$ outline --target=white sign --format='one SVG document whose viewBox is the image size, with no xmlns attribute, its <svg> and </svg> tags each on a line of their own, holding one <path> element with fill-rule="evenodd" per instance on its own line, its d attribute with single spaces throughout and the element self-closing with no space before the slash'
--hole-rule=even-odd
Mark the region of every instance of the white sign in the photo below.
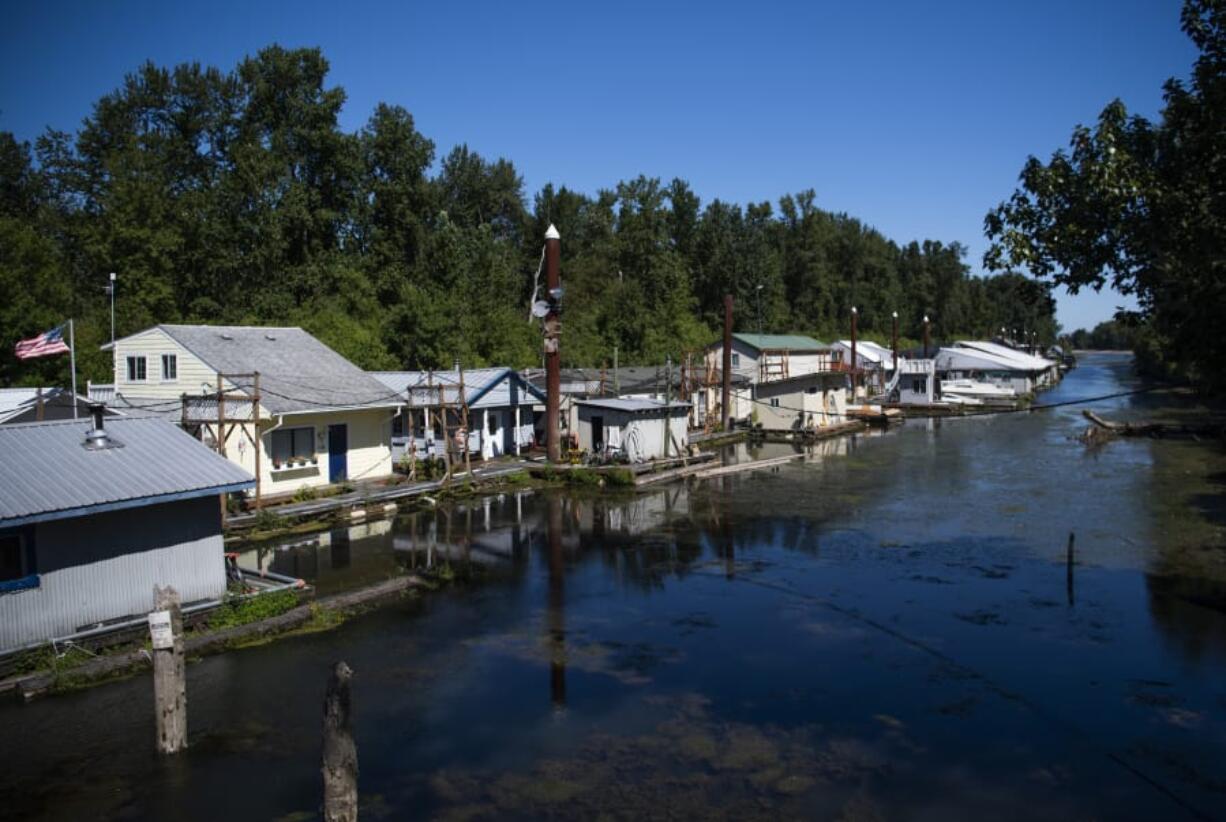
<svg viewBox="0 0 1226 822">
<path fill-rule="evenodd" d="M 173 649 L 174 641 L 170 612 L 166 610 L 150 612 L 148 619 L 152 641 L 152 648 L 157 649 Z"/>
</svg>

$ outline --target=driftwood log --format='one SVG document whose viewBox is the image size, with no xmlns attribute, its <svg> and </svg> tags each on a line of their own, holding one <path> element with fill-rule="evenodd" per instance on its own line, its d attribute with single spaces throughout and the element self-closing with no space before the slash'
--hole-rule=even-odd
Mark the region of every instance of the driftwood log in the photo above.
<svg viewBox="0 0 1226 822">
<path fill-rule="evenodd" d="M 1092 444 L 1117 436 L 1138 437 L 1221 437 L 1226 434 L 1226 428 L 1221 424 L 1182 424 L 1147 421 L 1132 423 L 1117 422 L 1105 419 L 1092 411 L 1083 409 L 1083 416 L 1095 426 L 1088 429 L 1083 436 L 1084 441 Z"/>
<path fill-rule="evenodd" d="M 324 786 L 323 816 L 326 822 L 356 822 L 358 813 L 358 795 L 357 786 L 358 768 L 356 748 L 351 729 L 350 680 L 353 672 L 344 661 L 335 664 L 328 684 L 324 702 L 322 771 Z"/>
</svg>

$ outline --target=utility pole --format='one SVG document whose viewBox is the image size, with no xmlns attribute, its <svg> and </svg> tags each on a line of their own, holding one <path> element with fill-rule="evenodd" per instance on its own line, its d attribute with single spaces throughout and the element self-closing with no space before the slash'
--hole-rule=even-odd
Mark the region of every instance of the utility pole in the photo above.
<svg viewBox="0 0 1226 822">
<path fill-rule="evenodd" d="M 858 312 L 856 307 L 852 305 L 851 310 L 851 367 L 852 399 L 855 400 L 857 393 L 857 385 L 856 374 L 858 369 L 857 348 L 857 318 Z"/>
<path fill-rule="evenodd" d="M 147 616 L 151 634 L 157 750 L 163 754 L 174 754 L 187 747 L 187 716 L 185 670 L 185 659 L 180 596 L 173 587 L 154 586 L 154 611 Z"/>
<path fill-rule="evenodd" d="M 671 354 L 666 359 L 666 375 L 665 394 L 666 414 L 664 424 L 665 433 L 664 438 L 663 455 L 665 459 L 669 459 L 669 439 L 671 431 L 671 414 L 672 392 L 671 375 L 672 377 L 672 365 Z"/>
<path fill-rule="evenodd" d="M 560 405 L 560 329 L 559 306 L 562 291 L 560 283 L 560 234 L 552 223 L 546 232 L 545 257 L 546 284 L 549 297 L 549 310 L 544 319 L 544 347 L 546 366 L 546 426 L 547 460 L 555 464 L 561 460 L 559 423 Z"/>
<path fill-rule="evenodd" d="M 731 431 L 730 398 L 731 379 L 733 304 L 733 297 L 725 294 L 724 301 L 724 318 L 722 364 L 721 412 L 722 416 L 722 426 L 724 431 Z"/>
</svg>

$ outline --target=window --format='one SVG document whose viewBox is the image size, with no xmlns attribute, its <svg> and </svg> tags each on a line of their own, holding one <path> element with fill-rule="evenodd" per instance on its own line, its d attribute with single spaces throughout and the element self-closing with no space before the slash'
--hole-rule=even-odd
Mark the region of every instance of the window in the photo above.
<svg viewBox="0 0 1226 822">
<path fill-rule="evenodd" d="M 740 357 L 739 353 L 734 352 L 731 356 L 731 361 L 732 367 L 736 368 L 740 366 Z"/>
<path fill-rule="evenodd" d="M 4 585 L 31 577 L 34 573 L 32 550 L 27 538 L 28 533 L 21 531 L 11 531 L 0 534 L 0 592 L 28 587 L 32 585 Z"/>
<path fill-rule="evenodd" d="M 126 361 L 127 363 L 127 380 L 130 382 L 142 382 L 146 380 L 146 358 L 143 356 L 128 356 Z"/>
<path fill-rule="evenodd" d="M 406 425 L 405 412 L 403 410 L 393 418 L 392 425 L 392 437 L 401 437 L 406 436 Z"/>
<path fill-rule="evenodd" d="M 912 379 L 912 391 L 915 393 L 926 393 L 927 387 L 927 381 L 926 376 Z"/>
<path fill-rule="evenodd" d="M 488 422 L 487 428 L 490 435 L 496 434 L 498 425 L 497 418 L 497 412 L 492 413 L 487 411 L 486 415 Z"/>
<path fill-rule="evenodd" d="M 271 435 L 271 454 L 274 465 L 283 465 L 291 461 L 310 460 L 315 460 L 314 437 L 314 427 L 309 427 L 274 430 Z"/>
<path fill-rule="evenodd" d="M 780 402 L 779 398 L 775 397 L 770 399 L 770 407 L 775 408 L 780 407 Z"/>
<path fill-rule="evenodd" d="M 161 354 L 162 378 L 163 381 L 177 381 L 177 354 Z"/>
<path fill-rule="evenodd" d="M 818 392 L 818 388 L 815 386 L 806 389 L 806 393 L 810 395 L 816 395 Z"/>
</svg>

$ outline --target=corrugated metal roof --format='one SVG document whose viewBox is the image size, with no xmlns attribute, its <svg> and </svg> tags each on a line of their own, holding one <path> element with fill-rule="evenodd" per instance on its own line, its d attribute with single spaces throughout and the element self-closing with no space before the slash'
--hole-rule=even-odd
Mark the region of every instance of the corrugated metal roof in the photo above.
<svg viewBox="0 0 1226 822">
<path fill-rule="evenodd" d="M 332 409 L 362 407 L 390 407 L 399 404 L 397 398 L 375 379 L 301 328 L 285 327 L 160 325 L 159 328 L 214 369 L 227 374 L 260 372 L 261 406 L 274 414 L 321 412 Z M 250 380 L 234 380 L 240 389 L 250 394 L 253 388 Z"/>
<path fill-rule="evenodd" d="M 644 412 L 664 411 L 670 409 L 683 410 L 690 407 L 690 402 L 677 402 L 667 403 L 663 401 L 646 398 L 602 398 L 598 399 L 577 400 L 576 404 L 581 405 L 635 413 Z"/>
<path fill-rule="evenodd" d="M 829 347 L 814 338 L 805 335 L 785 334 L 771 334 L 733 333 L 734 338 L 760 351 L 765 350 L 814 351 L 822 351 Z"/>
<path fill-rule="evenodd" d="M 970 348 L 996 355 L 996 356 L 1016 362 L 1024 367 L 1034 370 L 1046 370 L 1056 365 L 1055 362 L 1002 345 L 986 341 L 958 341 L 955 346 L 965 348 Z"/>
<path fill-rule="evenodd" d="M 125 447 L 94 451 L 84 448 L 84 435 L 93 423 L 88 420 L 70 420 L 0 426 L 0 526 L 79 515 L 97 506 L 122 507 L 145 500 L 156 502 L 158 497 L 198 495 L 254 486 L 253 476 L 211 450 L 174 425 L 158 418 L 107 418 L 104 428 Z"/>
</svg>

